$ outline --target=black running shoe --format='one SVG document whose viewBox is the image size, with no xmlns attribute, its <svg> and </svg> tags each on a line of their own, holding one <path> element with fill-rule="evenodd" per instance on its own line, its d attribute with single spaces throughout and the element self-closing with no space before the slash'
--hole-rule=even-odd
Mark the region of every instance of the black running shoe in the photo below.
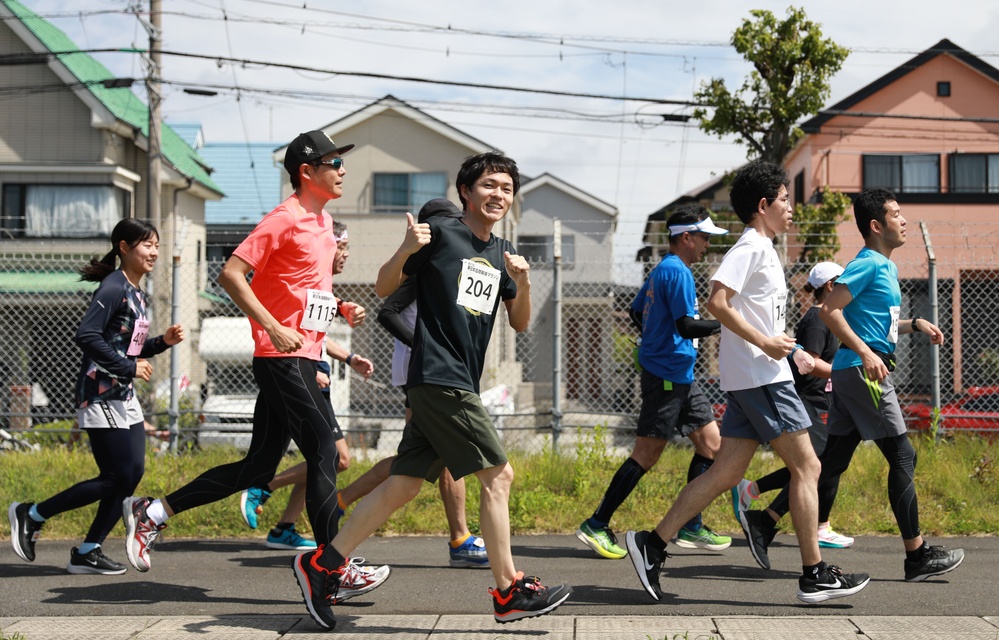
<svg viewBox="0 0 999 640">
<path fill-rule="evenodd" d="M 39 536 L 40 531 L 44 523 L 39 523 L 30 518 L 28 512 L 34 503 L 24 503 L 12 502 L 8 510 L 8 514 L 11 530 L 11 541 L 14 551 L 19 557 L 28 562 L 33 562 L 35 558 L 35 544 Z"/>
<path fill-rule="evenodd" d="M 670 556 L 651 547 L 646 543 L 651 532 L 643 531 L 639 532 L 629 531 L 626 534 L 626 544 L 629 557 L 644 588 L 652 598 L 658 601 L 661 600 L 660 575 L 664 559 Z"/>
<path fill-rule="evenodd" d="M 332 609 L 332 605 L 337 595 L 342 574 L 338 571 L 331 571 L 320 565 L 319 561 L 324 549 L 324 545 L 320 545 L 317 549 L 302 553 L 296 556 L 293 562 L 293 568 L 309 614 L 317 624 L 325 629 L 335 629 L 336 619 Z"/>
<path fill-rule="evenodd" d="M 906 559 L 904 563 L 905 581 L 916 582 L 947 573 L 957 568 L 964 561 L 964 552 L 961 548 L 946 552 L 942 546 L 928 546 L 921 559 L 917 561 L 910 561 Z"/>
<path fill-rule="evenodd" d="M 541 616 L 551 612 L 563 603 L 572 593 L 571 587 L 565 584 L 561 584 L 555 587 L 544 587 L 538 577 L 525 577 L 523 572 L 518 572 L 516 578 L 511 586 L 504 590 L 489 588 L 494 604 L 494 620 L 499 623 L 508 623 L 525 618 Z"/>
<path fill-rule="evenodd" d="M 823 570 L 812 576 L 800 576 L 799 581 L 799 590 L 796 597 L 801 601 L 809 604 L 847 596 L 854 594 L 866 587 L 870 579 L 867 573 L 844 574 L 839 567 L 832 565 L 826 565 Z"/>
<path fill-rule="evenodd" d="M 776 525 L 773 520 L 765 511 L 757 510 L 740 511 L 740 522 L 753 557 L 762 568 L 769 570 L 771 566 L 768 554 L 768 548 L 776 534 Z"/>
<path fill-rule="evenodd" d="M 71 557 L 66 570 L 71 574 L 88 574 L 119 575 L 126 572 L 127 566 L 114 561 L 104 555 L 100 546 L 85 554 L 80 554 L 75 546 L 71 551 Z"/>
</svg>

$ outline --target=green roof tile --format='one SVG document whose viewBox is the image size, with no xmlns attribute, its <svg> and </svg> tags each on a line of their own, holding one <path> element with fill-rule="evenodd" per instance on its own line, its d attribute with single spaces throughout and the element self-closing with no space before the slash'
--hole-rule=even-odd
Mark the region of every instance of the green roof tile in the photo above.
<svg viewBox="0 0 999 640">
<path fill-rule="evenodd" d="M 62 31 L 26 7 L 17 0 L 1 0 L 49 51 L 68 52 L 57 56 L 60 61 L 82 83 L 87 83 L 87 89 L 117 118 L 148 134 L 149 111 L 147 105 L 128 88 L 105 88 L 100 81 L 116 78 L 104 65 L 90 55 L 80 51 L 76 44 Z M 170 126 L 164 123 L 161 129 L 161 143 L 163 155 L 177 170 L 218 193 L 223 192 L 211 178 L 206 168 L 207 164 L 190 145 L 185 142 Z"/>
</svg>

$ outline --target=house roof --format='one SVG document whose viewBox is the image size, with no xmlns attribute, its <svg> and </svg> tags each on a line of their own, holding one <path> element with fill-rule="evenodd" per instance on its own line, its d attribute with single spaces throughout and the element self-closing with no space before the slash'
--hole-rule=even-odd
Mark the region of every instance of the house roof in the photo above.
<svg viewBox="0 0 999 640">
<path fill-rule="evenodd" d="M 56 56 L 50 64 L 60 66 L 67 71 L 83 86 L 78 91 L 86 92 L 114 117 L 147 136 L 149 113 L 147 105 L 128 88 L 107 88 L 100 82 L 116 78 L 106 67 L 90 55 L 83 53 L 65 33 L 26 7 L 17 0 L 0 0 L 34 38 L 29 37 L 12 21 L 7 23 L 25 42 L 27 46 L 37 53 L 66 52 Z M 180 173 L 193 179 L 204 186 L 221 194 L 221 188 L 210 178 L 210 168 L 197 152 L 168 125 L 161 126 L 161 147 L 164 158 Z"/>
<path fill-rule="evenodd" d="M 319 128 L 335 140 L 338 134 L 387 110 L 393 110 L 408 118 L 457 143 L 468 148 L 473 155 L 493 150 L 494 147 L 398 99 L 391 95 L 386 96 L 352 113 Z M 288 143 L 274 149 L 274 161 L 282 162 Z"/>
<path fill-rule="evenodd" d="M 205 220 L 207 225 L 234 224 L 256 224 L 269 211 L 280 203 L 281 169 L 274 164 L 271 153 L 275 146 L 273 142 L 258 143 L 238 142 L 207 143 L 200 151 L 203 158 L 214 167 L 213 178 L 228 195 L 220 201 L 207 201 L 205 205 Z"/>
<path fill-rule="evenodd" d="M 948 39 L 942 39 L 938 43 L 832 106 L 822 110 L 816 115 L 801 125 L 802 130 L 807 133 L 819 133 L 822 125 L 842 112 L 847 110 L 940 55 L 948 53 L 999 84 L 999 70 L 981 59 L 958 46 Z"/>
<path fill-rule="evenodd" d="M 523 183 L 519 192 L 522 197 L 539 187 L 548 185 L 560 190 L 612 218 L 617 218 L 618 214 L 617 208 L 610 204 L 593 196 L 547 172 L 527 180 Z"/>
</svg>

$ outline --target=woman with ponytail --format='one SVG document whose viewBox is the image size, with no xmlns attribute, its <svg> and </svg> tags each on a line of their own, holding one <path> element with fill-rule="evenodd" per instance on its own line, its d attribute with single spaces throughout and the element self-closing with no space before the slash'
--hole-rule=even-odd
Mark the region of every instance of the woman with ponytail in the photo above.
<svg viewBox="0 0 999 640">
<path fill-rule="evenodd" d="M 149 380 L 153 370 L 147 359 L 182 341 L 185 333 L 181 325 L 173 325 L 160 337 L 149 337 L 148 301 L 144 292 L 139 288 L 142 277 L 151 272 L 158 256 L 159 238 L 156 228 L 148 222 L 127 218 L 116 224 L 111 235 L 112 249 L 101 260 L 93 259 L 80 270 L 82 280 L 100 283 L 80 324 L 74 340 L 84 353 L 76 388 L 77 417 L 80 428 L 87 433 L 99 473 L 97 477 L 79 483 L 39 503 L 12 503 L 8 511 L 13 549 L 24 561 L 32 562 L 35 558 L 35 542 L 46 519 L 61 513 L 98 502 L 96 516 L 82 544 L 72 549 L 67 567 L 68 573 L 116 575 L 126 572 L 126 566 L 105 556 L 101 548 L 104 539 L 122 516 L 121 502 L 134 491 L 144 472 L 145 443 L 144 416 L 135 394 L 133 378 Z"/>
</svg>

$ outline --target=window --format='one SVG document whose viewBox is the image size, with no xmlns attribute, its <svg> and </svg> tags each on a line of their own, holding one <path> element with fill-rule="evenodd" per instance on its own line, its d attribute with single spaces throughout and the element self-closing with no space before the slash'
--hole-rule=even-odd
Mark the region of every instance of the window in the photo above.
<svg viewBox="0 0 999 640">
<path fill-rule="evenodd" d="M 862 155 L 864 188 L 875 187 L 885 187 L 897 193 L 940 193 L 940 159 L 938 154 L 913 154 L 911 155 Z"/>
<path fill-rule="evenodd" d="M 445 173 L 374 173 L 373 178 L 373 210 L 378 213 L 405 212 L 415 212 L 425 203 L 432 199 L 446 197 L 447 178 Z"/>
<path fill-rule="evenodd" d="M 68 238 L 108 237 L 115 224 L 131 212 L 130 193 L 112 186 L 3 184 L 1 227 L 7 237 Z"/>
<path fill-rule="evenodd" d="M 539 266 L 550 265 L 554 262 L 553 235 L 521 235 L 516 244 L 517 251 L 530 263 Z M 574 265 L 574 236 L 570 234 L 562 234 L 562 265 Z"/>
<path fill-rule="evenodd" d="M 804 170 L 801 170 L 795 177 L 793 186 L 794 190 L 794 196 L 793 205 L 797 206 L 806 202 L 804 191 L 805 189 L 805 181 Z"/>
<path fill-rule="evenodd" d="M 950 190 L 953 193 L 999 193 L 999 154 L 960 153 L 949 155 Z"/>
<path fill-rule="evenodd" d="M 951 97 L 951 83 L 948 81 L 941 81 L 937 83 L 937 97 Z"/>
</svg>

